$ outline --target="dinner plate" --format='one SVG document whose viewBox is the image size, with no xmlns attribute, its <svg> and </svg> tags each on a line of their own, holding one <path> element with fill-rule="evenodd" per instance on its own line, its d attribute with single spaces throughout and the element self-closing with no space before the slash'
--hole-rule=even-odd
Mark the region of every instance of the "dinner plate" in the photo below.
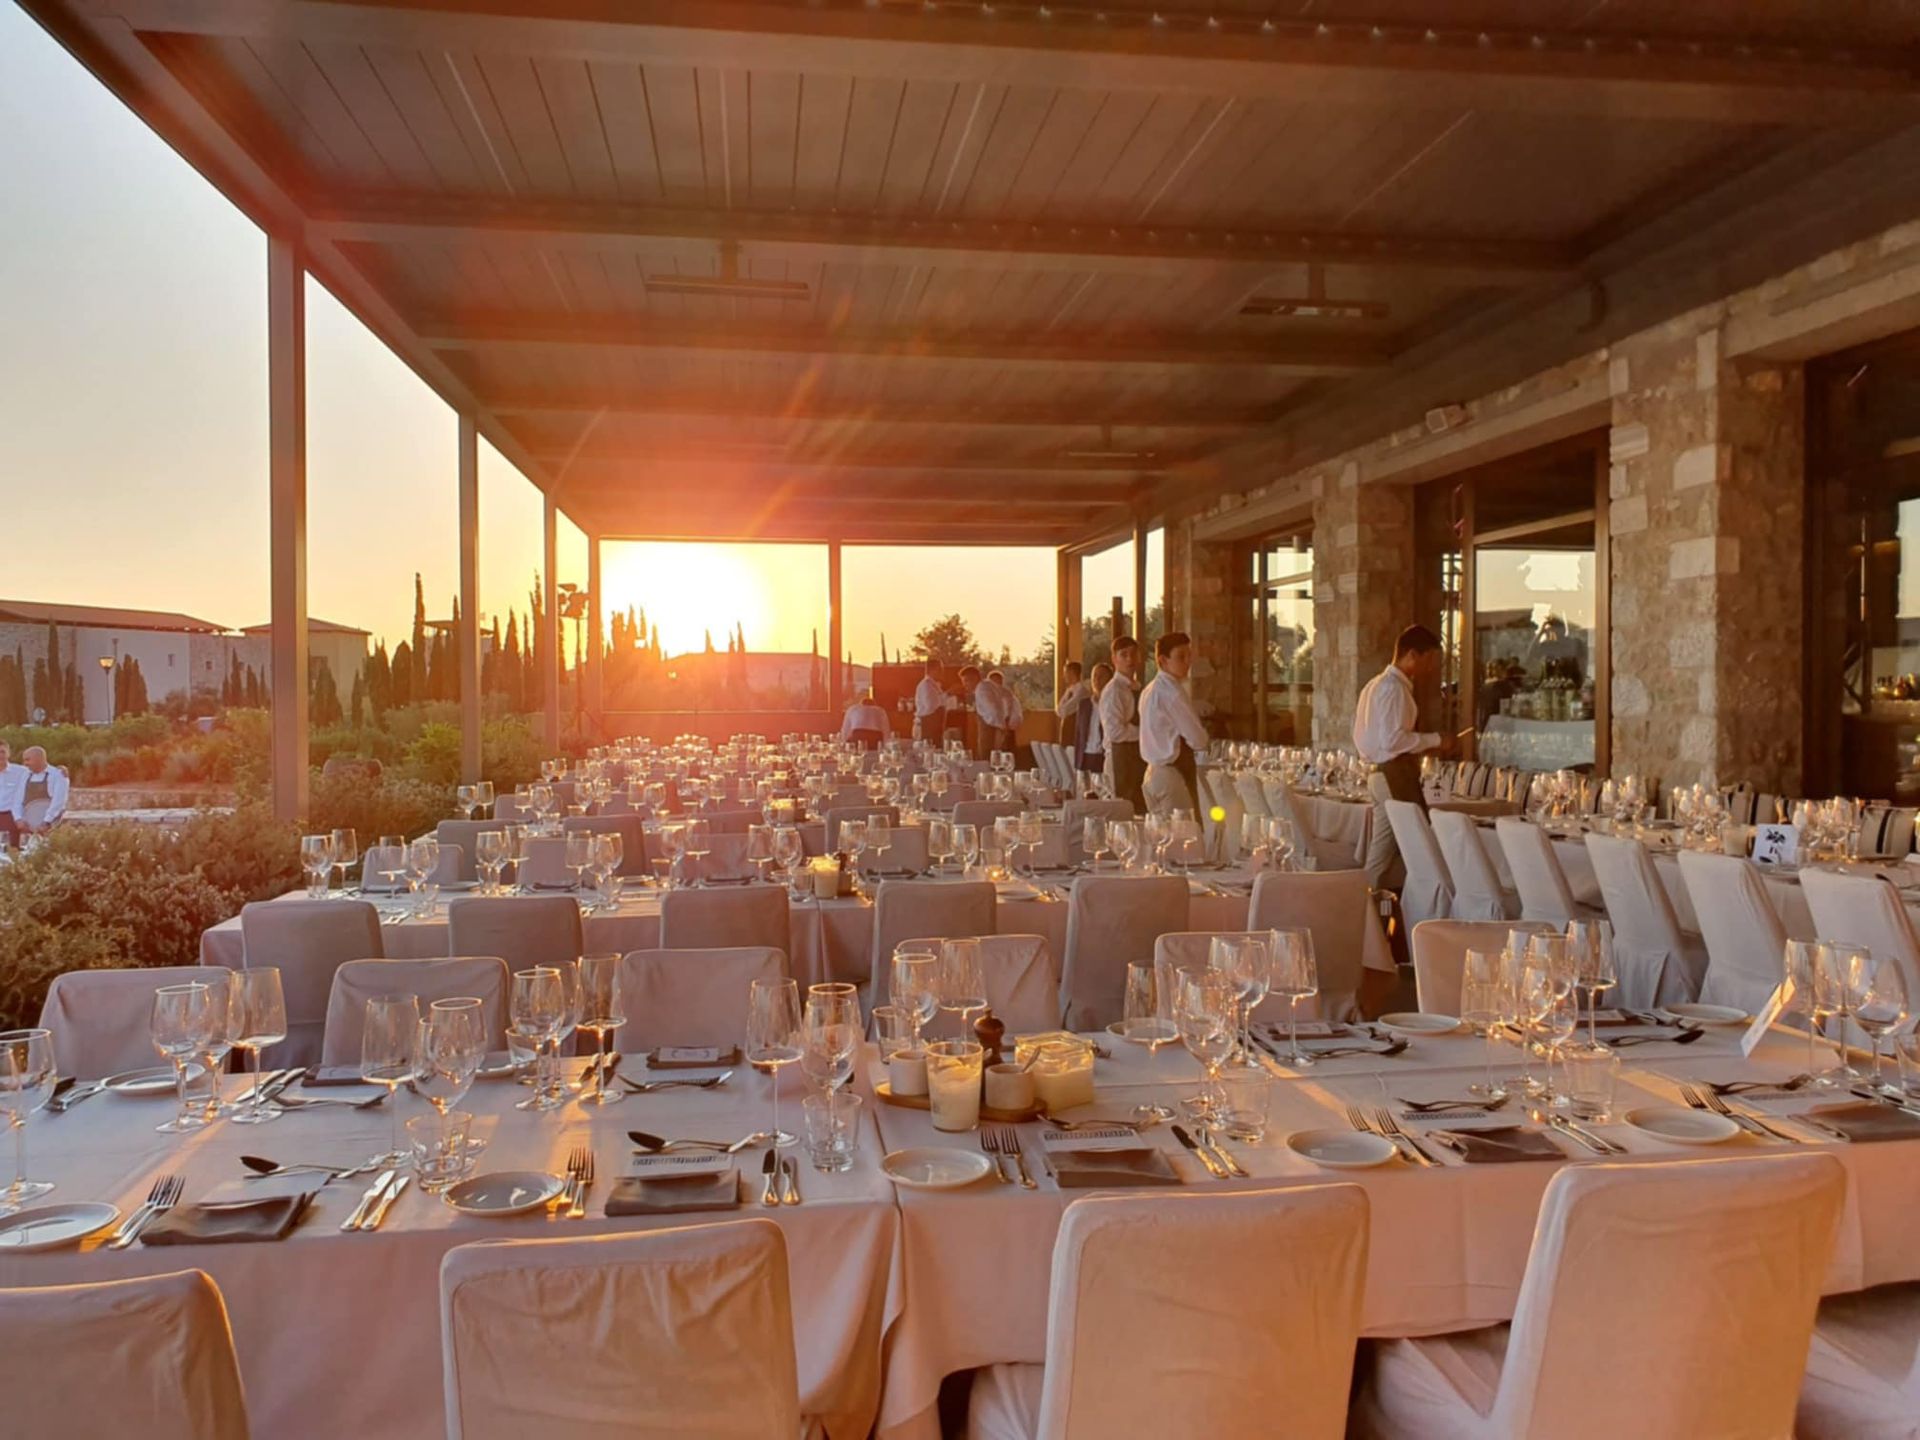
<svg viewBox="0 0 1920 1440">
<path fill-rule="evenodd" d="M 1380 1135 L 1348 1129 L 1317 1129 L 1297 1132 L 1289 1136 L 1285 1143 L 1291 1151 L 1325 1168 L 1340 1169 L 1372 1168 L 1392 1160 L 1397 1152 L 1395 1144 Z"/>
<path fill-rule="evenodd" d="M 1398 1012 L 1382 1015 L 1377 1022 L 1386 1029 L 1405 1034 L 1443 1034 L 1458 1030 L 1461 1022 L 1457 1017 L 1440 1014 L 1417 1012 Z"/>
<path fill-rule="evenodd" d="M 1693 1002 L 1670 1005 L 1662 1008 L 1675 1017 L 1706 1025 L 1745 1025 L 1754 1018 L 1747 1012 L 1736 1007 Z"/>
<path fill-rule="evenodd" d="M 1141 1018 L 1110 1023 L 1106 1028 L 1109 1034 L 1132 1043 L 1148 1046 L 1167 1044 L 1178 1038 L 1177 1028 L 1171 1020 L 1151 1018 Z"/>
<path fill-rule="evenodd" d="M 487 1216 L 512 1216 L 539 1209 L 560 1194 L 566 1182 L 560 1175 L 535 1171 L 502 1171 L 482 1175 L 457 1183 L 444 1192 L 443 1199 L 453 1208 L 463 1213 Z"/>
<path fill-rule="evenodd" d="M 0 1250 L 31 1252 L 56 1249 L 71 1246 L 115 1223 L 121 1214 L 116 1206 L 104 1203 L 64 1203 L 21 1210 L 0 1219 Z"/>
<path fill-rule="evenodd" d="M 488 1052 L 476 1074 L 478 1078 L 486 1079 L 508 1077 L 516 1073 L 510 1050 Z"/>
<path fill-rule="evenodd" d="M 1720 1143 L 1742 1133 L 1741 1127 L 1732 1120 L 1713 1112 L 1673 1106 L 1648 1106 L 1628 1111 L 1623 1118 L 1632 1127 L 1660 1139 L 1679 1144 L 1702 1145 Z"/>
<path fill-rule="evenodd" d="M 959 1188 L 973 1183 L 989 1175 L 992 1165 L 983 1152 L 946 1147 L 914 1147 L 890 1152 L 883 1158 L 881 1169 L 894 1183 L 907 1188 L 937 1190 Z"/>
<path fill-rule="evenodd" d="M 170 1066 L 134 1070 L 107 1077 L 102 1083 L 104 1089 L 115 1094 L 136 1097 L 149 1097 L 175 1094 L 177 1090 L 175 1070 Z M 187 1081 L 190 1086 L 205 1074 L 204 1067 L 196 1064 L 188 1066 Z"/>
</svg>

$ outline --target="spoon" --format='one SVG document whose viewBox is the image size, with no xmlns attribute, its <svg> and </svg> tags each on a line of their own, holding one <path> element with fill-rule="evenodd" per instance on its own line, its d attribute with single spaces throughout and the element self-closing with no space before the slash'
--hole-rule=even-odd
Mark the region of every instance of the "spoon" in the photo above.
<svg viewBox="0 0 1920 1440">
<path fill-rule="evenodd" d="M 1396 1101 L 1407 1111 L 1420 1114 L 1456 1111 L 1474 1111 L 1491 1112 L 1499 1110 L 1507 1104 L 1509 1097 L 1503 1096 L 1498 1098 L 1483 1100 L 1468 1099 L 1456 1100 L 1412 1101 L 1397 1097 Z"/>
<path fill-rule="evenodd" d="M 244 1166 L 255 1173 L 244 1178 L 250 1179 L 265 1178 L 295 1173 L 312 1172 L 326 1173 L 335 1178 L 349 1178 L 373 1167 L 364 1163 L 346 1167 L 336 1167 L 312 1164 L 280 1164 L 264 1157 L 244 1155 L 239 1158 Z"/>
<path fill-rule="evenodd" d="M 732 1142 L 719 1142 L 696 1139 L 679 1139 L 669 1140 L 643 1131 L 628 1131 L 629 1139 L 639 1148 L 650 1153 L 658 1153 L 674 1149 L 689 1148 L 707 1149 L 726 1154 L 734 1154 L 755 1143 L 759 1137 L 754 1135 L 746 1136 Z"/>
</svg>

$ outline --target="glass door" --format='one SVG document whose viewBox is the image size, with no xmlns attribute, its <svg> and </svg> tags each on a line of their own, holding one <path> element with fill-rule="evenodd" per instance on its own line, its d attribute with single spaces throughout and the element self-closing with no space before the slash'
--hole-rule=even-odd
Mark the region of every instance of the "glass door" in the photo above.
<svg viewBox="0 0 1920 1440">
<path fill-rule="evenodd" d="M 1474 546 L 1473 650 L 1476 668 L 1474 723 L 1480 761 L 1535 771 L 1595 766 L 1597 756 L 1595 653 L 1597 649 L 1594 529 L 1590 521 Z"/>
</svg>

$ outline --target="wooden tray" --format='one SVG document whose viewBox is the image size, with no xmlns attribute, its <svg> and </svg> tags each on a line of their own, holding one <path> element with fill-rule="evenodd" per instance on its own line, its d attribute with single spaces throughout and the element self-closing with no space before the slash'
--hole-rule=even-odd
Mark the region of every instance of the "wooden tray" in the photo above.
<svg viewBox="0 0 1920 1440">
<path fill-rule="evenodd" d="M 983 1103 L 979 1112 L 981 1120 L 999 1123 L 1019 1123 L 1044 1118 L 1044 1110 L 1037 1104 L 1018 1110 L 1005 1110 L 987 1106 Z M 930 1112 L 931 1106 L 929 1096 L 895 1096 L 888 1081 L 880 1081 L 875 1088 L 875 1093 L 884 1104 Z"/>
</svg>

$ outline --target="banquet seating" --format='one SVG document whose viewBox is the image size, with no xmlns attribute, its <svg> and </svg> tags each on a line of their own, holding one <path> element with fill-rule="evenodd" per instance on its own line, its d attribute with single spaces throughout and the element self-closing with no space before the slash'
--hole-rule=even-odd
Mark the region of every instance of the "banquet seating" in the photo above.
<svg viewBox="0 0 1920 1440">
<path fill-rule="evenodd" d="M 1448 918 L 1452 913 L 1453 892 L 1451 878 L 1432 829 L 1419 805 L 1389 798 L 1383 804 L 1406 874 L 1400 893 L 1401 910 L 1409 927 L 1427 920 Z"/>
<path fill-rule="evenodd" d="M 997 896 L 992 881 L 901 880 L 882 880 L 875 895 L 868 975 L 833 976 L 867 984 L 868 1003 L 877 1005 L 888 992 L 892 952 L 904 940 L 929 936 L 948 938 L 990 936 L 997 931 Z"/>
<path fill-rule="evenodd" d="M 1857 833 L 1856 852 L 1861 858 L 1880 857 L 1903 857 L 1913 850 L 1916 817 L 1920 812 L 1913 808 L 1881 805 L 1868 807 L 1861 818 Z"/>
<path fill-rule="evenodd" d="M 1793 1432 L 1798 1440 L 1911 1440 L 1920 1430 L 1920 1285 L 1890 1285 L 1828 1298 L 1818 1310 Z"/>
<path fill-rule="evenodd" d="M 745 832 L 734 834 L 710 834 L 709 841 L 711 849 L 698 864 L 698 874 L 708 882 L 757 878 L 757 867 L 749 860 L 750 836 Z M 694 861 L 683 860 L 683 867 L 690 876 L 695 872 Z"/>
<path fill-rule="evenodd" d="M 715 949 L 654 949 L 629 952 L 622 959 L 617 978 L 626 1021 L 620 1032 L 620 1046 L 631 1052 L 651 1051 L 661 1046 L 716 1047 L 723 1050 L 743 1043 L 751 984 L 758 979 L 785 979 L 789 971 L 783 949 L 752 946 Z"/>
<path fill-rule="evenodd" d="M 1072 861 L 1078 863 L 1088 858 L 1083 847 L 1085 820 L 1092 817 L 1098 817 L 1110 823 L 1133 818 L 1133 806 L 1126 799 L 1103 799 L 1090 797 L 1066 800 L 1062 807 L 1061 826 L 1065 833 Z"/>
<path fill-rule="evenodd" d="M 362 862 L 363 877 L 361 887 L 365 893 L 380 894 L 404 893 L 410 889 L 409 878 L 403 872 L 406 867 L 406 854 L 403 847 L 377 846 L 368 847 Z M 435 870 L 426 878 L 426 882 L 442 886 L 458 883 L 466 858 L 458 845 L 440 845 Z M 394 872 L 392 880 L 388 879 L 388 872 Z"/>
<path fill-rule="evenodd" d="M 1017 842 L 1007 850 L 1008 863 L 1018 865 L 1020 869 L 1064 870 L 1071 864 L 1072 858 L 1068 834 L 1063 824 L 1042 821 L 1039 841 L 1031 848 L 1023 842 Z"/>
<path fill-rule="evenodd" d="M 576 878 L 566 865 L 566 843 L 561 836 L 543 835 L 526 838 L 521 862 L 515 878 L 521 886 L 531 889 L 557 890 L 573 888 Z"/>
<path fill-rule="evenodd" d="M 1818 935 L 1822 939 L 1867 947 L 1877 955 L 1892 955 L 1899 959 L 1910 997 L 1920 997 L 1920 948 L 1897 890 L 1890 883 L 1868 875 L 1842 874 L 1809 868 L 1800 872 L 1801 885 Z"/>
<path fill-rule="evenodd" d="M 1574 920 L 1606 919 L 1606 913 L 1578 902 L 1546 832 L 1537 824 L 1517 817 L 1499 817 L 1494 826 L 1521 902 L 1521 918 L 1548 923 L 1563 928 Z"/>
<path fill-rule="evenodd" d="M 491 955 L 503 959 L 511 972 L 579 957 L 584 950 L 578 901 L 567 894 L 525 897 L 458 897 L 448 905 L 449 955 Z"/>
<path fill-rule="evenodd" d="M 1356 1016 L 1361 979 L 1370 946 L 1384 952 L 1386 944 L 1373 899 L 1373 892 L 1362 871 L 1348 870 L 1325 872 L 1267 872 L 1257 876 L 1248 906 L 1248 930 L 1299 929 L 1308 931 L 1313 941 L 1319 985 L 1319 995 L 1300 1006 L 1300 1017 L 1344 1021 Z"/>
<path fill-rule="evenodd" d="M 1373 1372 L 1357 1403 L 1354 1434 L 1390 1440 L 1476 1440 L 1480 1437 L 1599 1440 L 1630 1434 L 1652 1440 L 1769 1440 L 1789 1436 L 1815 1312 L 1846 1191 L 1846 1169 L 1830 1154 L 1799 1154 L 1740 1160 L 1578 1165 L 1562 1169 L 1547 1186 L 1512 1323 L 1460 1334 L 1375 1343 Z"/>
<path fill-rule="evenodd" d="M 929 861 L 927 832 L 924 826 L 910 825 L 891 825 L 888 832 L 888 842 L 885 850 L 875 850 L 870 844 L 861 857 L 862 866 L 869 874 L 878 871 L 910 871 L 916 874 L 926 871 Z"/>
<path fill-rule="evenodd" d="M 380 996 L 415 994 L 423 1017 L 433 1001 L 457 998 L 479 999 L 488 1050 L 506 1049 L 505 1029 L 509 975 L 505 961 L 494 957 L 454 957 L 431 959 L 381 959 L 344 962 L 335 972 L 326 1019 L 321 1056 L 322 1065 L 356 1065 L 360 1062 L 367 1000 Z"/>
<path fill-rule="evenodd" d="M 980 957 L 990 1012 L 1004 1024 L 1006 1037 L 1050 1031 L 1058 1026 L 1060 1011 L 1059 971 L 1045 937 L 1034 935 L 980 935 Z M 947 937 L 910 936 L 905 943 L 939 944 Z M 875 994 L 885 995 L 884 987 Z M 962 1038 L 973 1038 L 970 1031 Z"/>
<path fill-rule="evenodd" d="M 975 1374 L 969 1406 L 967 1440 L 1097 1440 L 1150 1433 L 1160 1440 L 1205 1440 L 1283 1434 L 1293 1440 L 1341 1440 L 1345 1426 L 1367 1265 L 1369 1205 L 1365 1190 L 1356 1185 L 1319 1185 L 1242 1193 L 1109 1195 L 1080 1199 L 1067 1207 L 1053 1250 L 1045 1364 L 992 1366 Z M 1235 1275 L 1258 1275 L 1258 1284 L 1234 1283 Z"/>
<path fill-rule="evenodd" d="M 1415 975 L 1418 1008 L 1425 1013 L 1459 1016 L 1461 1011 L 1465 958 L 1469 951 L 1503 951 L 1512 932 L 1555 934 L 1553 927 L 1539 922 L 1472 921 L 1456 919 L 1426 921 L 1413 927 L 1409 941 Z"/>
<path fill-rule="evenodd" d="M 975 824 L 979 829 L 984 843 L 996 820 L 1002 817 L 1018 817 L 1026 807 L 1023 801 L 1016 800 L 970 800 L 954 805 L 951 818 L 955 824 Z"/>
<path fill-rule="evenodd" d="M 622 876 L 642 876 L 650 873 L 644 825 L 640 817 L 629 815 L 603 815 L 587 817 L 567 817 L 562 823 L 563 833 L 587 832 L 597 834 L 619 834 L 622 839 L 622 862 L 616 873 Z"/>
<path fill-rule="evenodd" d="M 1213 824 L 1211 810 L 1218 808 L 1222 818 L 1217 823 L 1225 837 L 1219 852 L 1221 857 L 1231 864 L 1241 857 L 1244 819 L 1248 812 L 1240 796 L 1235 779 L 1223 766 L 1211 765 L 1198 772 L 1200 782 L 1211 792 L 1208 821 Z"/>
<path fill-rule="evenodd" d="M 240 914 L 245 967 L 273 967 L 280 969 L 288 1028 L 286 1040 L 276 1049 L 276 1059 L 284 1066 L 304 1066 L 318 1063 L 334 972 L 345 961 L 385 956 L 378 911 L 366 901 L 342 899 L 285 899 L 247 904 Z M 455 953 L 497 954 L 496 949 L 456 947 Z"/>
<path fill-rule="evenodd" d="M 1270 816 L 1274 813 L 1269 804 L 1260 776 L 1256 772 L 1244 771 L 1233 777 L 1234 790 L 1245 812 L 1258 816 Z"/>
<path fill-rule="evenodd" d="M 484 831 L 504 831 L 506 822 L 502 820 L 479 820 L 447 819 L 437 823 L 434 834 L 444 850 L 450 847 L 457 847 L 460 855 L 456 882 L 472 883 L 478 879 L 477 860 L 478 835 Z"/>
<path fill-rule="evenodd" d="M 1624 1008 L 1643 1009 L 1698 999 L 1708 960 L 1699 941 L 1688 939 L 1681 930 L 1668 895 L 1642 842 L 1632 838 L 1590 834 L 1584 840 L 1612 924 L 1617 980 L 1613 1000 Z"/>
<path fill-rule="evenodd" d="M 1190 890 L 1185 876 L 1087 876 L 1080 877 L 1071 888 L 1062 965 L 1062 1022 L 1067 1029 L 1078 1031 L 1099 1029 L 1122 1018 L 1126 972 L 1129 963 L 1153 961 L 1155 943 L 1161 934 L 1189 929 Z"/>
<path fill-rule="evenodd" d="M 1453 886 L 1452 918 L 1463 920 L 1511 920 L 1519 914 L 1519 897 L 1503 885 L 1478 828 L 1466 813 L 1435 809 L 1427 816 Z"/>
<path fill-rule="evenodd" d="M 1311 858 L 1317 871 L 1356 870 L 1363 867 L 1363 858 L 1353 848 L 1319 836 L 1306 809 L 1288 783 L 1283 778 L 1268 778 L 1262 781 L 1272 815 L 1286 820 L 1292 825 L 1302 855 Z"/>
<path fill-rule="evenodd" d="M 1174 980 L 1181 969 L 1206 969 L 1211 963 L 1212 942 L 1216 939 L 1256 939 L 1266 941 L 1271 939 L 1270 931 L 1184 931 L 1161 934 L 1155 941 L 1153 960 L 1156 993 L 1159 998 L 1159 1010 L 1163 1016 L 1171 1016 Z"/>
<path fill-rule="evenodd" d="M 842 849 L 839 833 L 841 823 L 846 820 L 866 821 L 871 815 L 885 815 L 891 827 L 899 824 L 898 806 L 861 800 L 847 805 L 840 805 L 826 811 L 826 848 L 830 853 Z"/>
<path fill-rule="evenodd" d="M 617 1435 L 626 1440 L 785 1440 L 801 1433 L 785 1238 L 774 1221 L 757 1217 L 629 1234 L 468 1244 L 449 1251 L 440 1270 L 442 1341 L 448 1440 L 522 1440 L 530 1434 Z"/>
<path fill-rule="evenodd" d="M 153 1067 L 158 1059 L 149 1031 L 157 988 L 208 982 L 210 978 L 223 978 L 222 970 L 191 966 L 67 971 L 53 979 L 40 1012 L 38 1026 L 51 1032 L 57 1074 L 84 1080 L 98 1079 L 128 1070 Z"/>
<path fill-rule="evenodd" d="M 1785 928 L 1755 867 L 1744 858 L 1685 850 L 1678 857 L 1679 868 L 1698 920 L 1709 960 L 1699 997 L 1707 1003 L 1732 1006 L 1758 1014 L 1784 976 Z"/>
<path fill-rule="evenodd" d="M 787 951 L 792 939 L 786 890 L 776 885 L 752 885 L 720 889 L 673 889 L 661 896 L 659 948 L 676 950 L 761 947 Z"/>
<path fill-rule="evenodd" d="M 249 1440 L 248 1415 L 225 1306 L 214 1280 L 198 1269 L 96 1283 L 0 1290 L 0 1396 L 4 1396 L 4 1427 L 13 1436 L 137 1437 L 141 1440 Z"/>
</svg>

